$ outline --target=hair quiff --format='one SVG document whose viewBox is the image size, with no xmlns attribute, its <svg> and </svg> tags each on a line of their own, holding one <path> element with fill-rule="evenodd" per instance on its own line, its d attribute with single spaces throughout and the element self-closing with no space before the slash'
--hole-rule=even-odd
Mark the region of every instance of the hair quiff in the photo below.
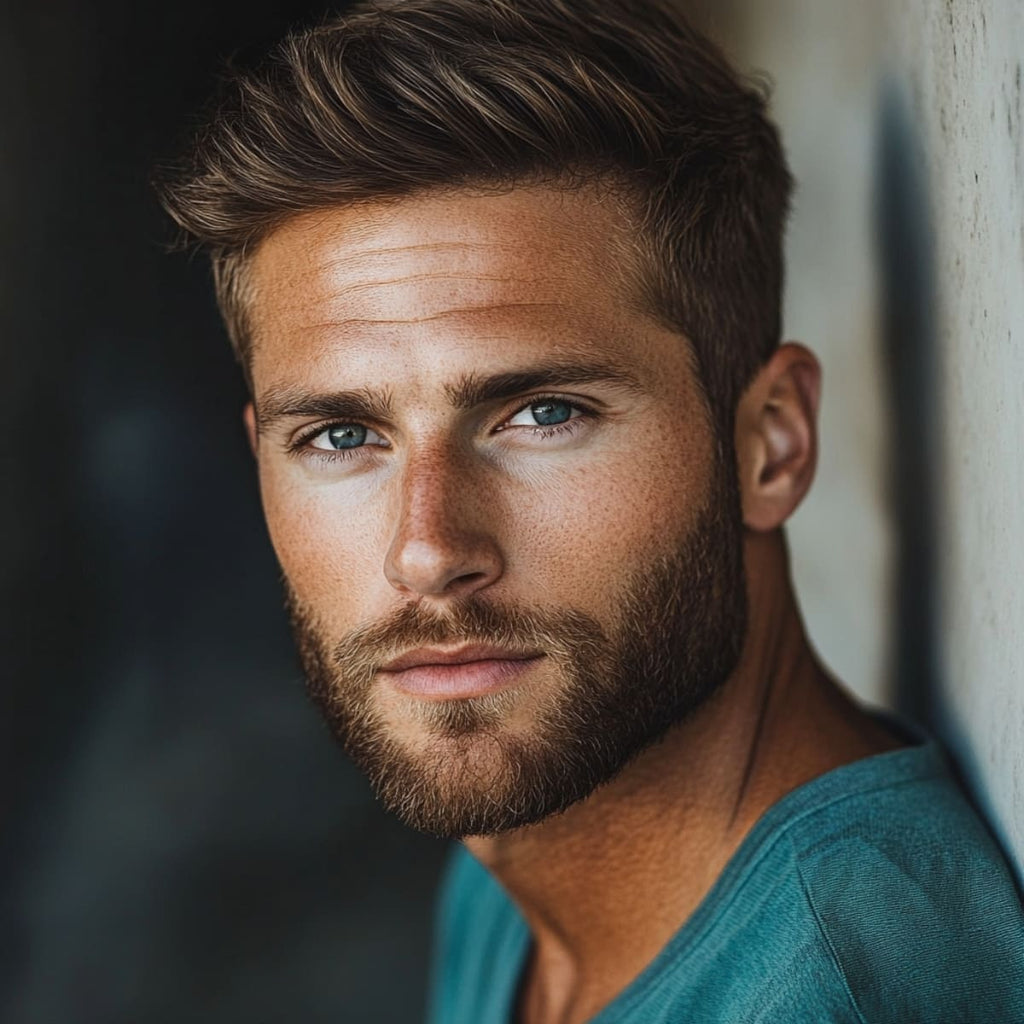
<svg viewBox="0 0 1024 1024">
<path fill-rule="evenodd" d="M 739 395 L 779 342 L 783 229 L 792 185 L 776 130 L 767 118 L 764 91 L 738 78 L 716 47 L 691 27 L 668 0 L 374 0 L 320 26 L 290 35 L 259 66 L 231 77 L 187 159 L 158 184 L 163 203 L 189 239 L 210 249 L 218 300 L 235 350 L 247 370 L 251 338 L 245 282 L 246 259 L 274 227 L 295 214 L 326 207 L 406 196 L 434 188 L 510 185 L 532 179 L 609 183 L 629 198 L 636 224 L 644 296 L 657 316 L 690 338 L 712 414 L 721 429 L 730 427 Z"/>
</svg>

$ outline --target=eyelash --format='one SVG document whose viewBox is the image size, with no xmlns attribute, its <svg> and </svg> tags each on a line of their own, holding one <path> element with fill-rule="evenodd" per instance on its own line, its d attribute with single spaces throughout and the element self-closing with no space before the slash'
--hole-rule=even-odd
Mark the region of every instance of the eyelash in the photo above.
<svg viewBox="0 0 1024 1024">
<path fill-rule="evenodd" d="M 319 424 L 300 434 L 288 447 L 289 452 L 303 458 L 324 462 L 335 463 L 362 456 L 358 454 L 368 447 L 383 447 L 374 445 L 362 445 L 349 449 L 319 449 L 310 447 L 308 443 L 321 434 L 335 427 L 349 425 L 357 421 L 340 420 L 323 424 Z M 511 412 L 505 419 L 510 419 L 534 405 L 549 401 L 563 402 L 579 414 L 562 423 L 549 426 L 518 427 L 514 429 L 529 429 L 534 436 L 546 438 L 565 433 L 575 433 L 583 421 L 594 418 L 597 414 L 593 409 L 577 400 L 554 394 L 542 394 L 534 397 Z M 506 429 L 503 425 L 497 429 L 501 431 Z"/>
</svg>

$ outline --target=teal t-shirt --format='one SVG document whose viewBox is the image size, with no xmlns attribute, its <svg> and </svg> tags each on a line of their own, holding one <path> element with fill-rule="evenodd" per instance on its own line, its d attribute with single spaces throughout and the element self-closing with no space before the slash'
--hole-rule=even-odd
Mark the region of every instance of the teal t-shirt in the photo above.
<svg viewBox="0 0 1024 1024">
<path fill-rule="evenodd" d="M 752 829 L 704 900 L 648 967 L 593 1020 L 593 1024 L 683 1024 L 820 1024 L 832 1022 L 867 1024 L 1024 1024 L 1024 911 L 1004 859 L 951 776 L 939 745 L 930 740 L 837 768 L 799 787 L 769 809 Z M 511 1021 L 518 982 L 529 950 L 530 935 L 521 915 L 492 876 L 461 847 L 454 855 L 442 893 L 429 1021 L 433 1024 L 506 1024 Z"/>
</svg>

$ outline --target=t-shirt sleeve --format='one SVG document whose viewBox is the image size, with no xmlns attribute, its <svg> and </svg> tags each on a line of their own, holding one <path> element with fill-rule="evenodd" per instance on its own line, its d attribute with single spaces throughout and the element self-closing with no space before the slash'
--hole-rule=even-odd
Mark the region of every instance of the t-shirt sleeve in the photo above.
<svg viewBox="0 0 1024 1024">
<path fill-rule="evenodd" d="M 897 793 L 880 792 L 872 816 L 844 823 L 837 807 L 834 828 L 799 853 L 798 864 L 805 891 L 820 928 L 855 1003 L 866 1024 L 992 1024 L 1024 1024 L 1024 913 L 1007 867 L 986 830 L 961 797 L 946 786 L 922 787 L 921 798 L 910 811 Z"/>
</svg>

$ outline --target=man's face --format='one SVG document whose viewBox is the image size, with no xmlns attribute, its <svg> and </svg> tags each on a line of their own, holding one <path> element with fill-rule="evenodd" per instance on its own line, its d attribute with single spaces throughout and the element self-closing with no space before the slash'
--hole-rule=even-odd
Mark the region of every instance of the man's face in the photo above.
<svg viewBox="0 0 1024 1024">
<path fill-rule="evenodd" d="M 745 606 L 739 505 L 732 466 L 720 465 L 686 340 L 645 313 L 624 262 L 629 226 L 615 205 L 592 194 L 532 186 L 498 194 L 449 193 L 303 215 L 278 228 L 258 249 L 252 265 L 254 342 L 252 365 L 261 488 L 270 534 L 284 573 L 292 619 L 312 694 L 386 803 L 415 827 L 448 837 L 499 832 L 534 822 L 586 796 L 715 691 L 735 665 L 743 638 Z"/>
</svg>

